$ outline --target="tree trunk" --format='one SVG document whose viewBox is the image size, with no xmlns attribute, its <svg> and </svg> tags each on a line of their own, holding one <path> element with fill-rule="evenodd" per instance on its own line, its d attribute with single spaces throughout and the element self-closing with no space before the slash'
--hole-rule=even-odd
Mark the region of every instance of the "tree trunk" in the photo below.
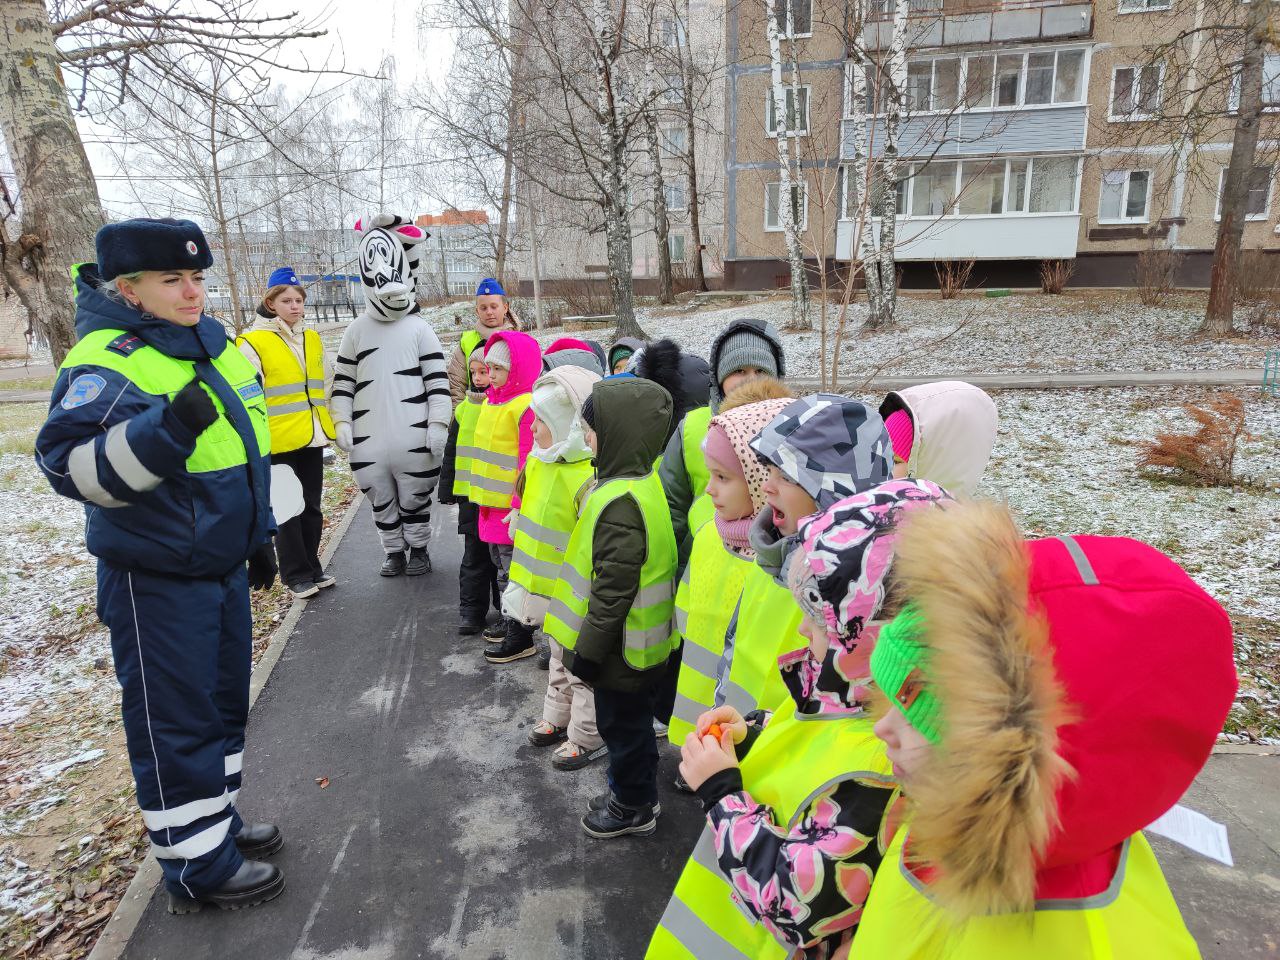
<svg viewBox="0 0 1280 960">
<path fill-rule="evenodd" d="M 440 267 L 442 287 L 442 297 L 445 302 L 448 302 L 450 296 L 448 274 L 444 241 L 443 228 L 442 226 L 441 231 L 437 236 L 440 256 Z"/>
<path fill-rule="evenodd" d="M 72 264 L 94 260 L 93 238 L 104 219 L 91 168 L 72 116 L 44 3 L 39 0 L 3 0 L 0 4 L 0 63 L 0 132 L 14 167 L 21 217 L 17 256 L 9 242 L 3 264 L 4 278 L 28 312 L 31 326 L 49 344 L 55 364 L 60 364 L 75 342 L 74 297 L 70 275 Z"/>
<path fill-rule="evenodd" d="M 233 330 L 237 336 L 242 332 L 245 322 L 240 300 L 239 278 L 229 230 L 229 219 L 226 212 L 217 139 L 217 118 L 219 99 L 216 72 L 210 105 L 208 146 L 211 163 L 211 174 L 214 202 L 214 216 L 223 246 L 224 264 L 230 291 Z M 247 255 L 247 247 L 244 242 L 243 227 L 241 223 L 240 240 L 243 252 Z"/>
<path fill-rule="evenodd" d="M 669 304 L 674 302 L 669 236 L 670 232 L 657 127 L 653 106 L 655 70 L 652 53 L 646 57 L 646 104 L 644 108 L 644 119 L 646 140 L 653 178 L 653 206 L 659 268 L 659 299 L 662 304 Z"/>
<path fill-rule="evenodd" d="M 1271 0 L 1256 0 L 1249 4 L 1244 53 L 1240 70 L 1240 98 L 1229 163 L 1223 182 L 1219 221 L 1211 270 L 1211 282 L 1206 314 L 1199 332 L 1212 336 L 1230 335 L 1233 328 L 1233 312 L 1250 183 L 1255 162 L 1262 108 L 1263 65 Z"/>
<path fill-rule="evenodd" d="M 786 89 L 783 84 L 780 41 L 772 0 L 765 0 L 765 21 L 771 60 L 771 95 L 774 103 L 775 143 L 781 180 L 779 185 L 778 208 L 788 251 L 792 299 L 790 329 L 804 329 L 808 326 L 807 307 L 807 280 L 796 218 L 797 204 L 793 194 L 792 166 L 790 152 L 789 118 L 786 111 Z M 800 103 L 796 102 L 797 120 Z"/>
<path fill-rule="evenodd" d="M 513 88 L 512 107 L 508 117 L 506 142 L 504 150 L 503 173 L 495 268 L 496 278 L 500 284 L 504 284 L 505 261 L 508 244 L 509 217 L 512 198 L 513 156 L 517 119 L 514 107 L 514 90 Z"/>
<path fill-rule="evenodd" d="M 687 192 L 694 282 L 697 292 L 708 292 L 708 287 L 705 274 L 700 218 L 699 186 L 697 172 L 696 129 L 693 96 L 693 71 L 695 67 L 689 37 L 690 3 L 685 0 L 684 9 L 685 16 L 684 47 L 681 52 L 682 111 L 685 124 L 687 154 L 686 158 Z"/>
<path fill-rule="evenodd" d="M 867 326 L 874 330 L 892 323 L 896 314 L 897 285 L 895 248 L 896 244 L 896 196 L 898 153 L 898 139 L 902 114 L 902 96 L 907 76 L 907 59 L 906 40 L 909 2 L 899 0 L 895 7 L 893 34 L 888 53 L 889 78 L 886 100 L 885 144 L 872 202 L 872 211 L 879 214 L 879 234 L 876 255 L 867 269 L 868 315 Z"/>
</svg>

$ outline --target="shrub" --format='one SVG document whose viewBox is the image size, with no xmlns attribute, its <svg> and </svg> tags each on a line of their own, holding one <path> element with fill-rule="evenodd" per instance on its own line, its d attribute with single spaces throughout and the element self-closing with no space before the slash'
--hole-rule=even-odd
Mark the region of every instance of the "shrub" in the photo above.
<svg viewBox="0 0 1280 960">
<path fill-rule="evenodd" d="M 1236 303 L 1247 304 L 1274 302 L 1280 295 L 1280 255 L 1268 254 L 1264 249 L 1242 250 L 1237 272 Z"/>
<path fill-rule="evenodd" d="M 1140 301 L 1147 306 L 1157 306 L 1163 304 L 1174 291 L 1178 272 L 1185 257 L 1182 253 L 1171 248 L 1152 244 L 1138 254 L 1134 272 L 1134 279 Z"/>
<path fill-rule="evenodd" d="M 941 299 L 946 300 L 955 299 L 967 285 L 975 265 L 975 261 L 971 259 L 956 261 L 940 261 L 935 263 L 934 267 Z"/>
<path fill-rule="evenodd" d="M 1041 261 L 1040 269 L 1041 293 L 1054 295 L 1061 294 L 1067 283 L 1074 274 L 1074 261 L 1063 259 Z"/>
<path fill-rule="evenodd" d="M 1138 463 L 1145 468 L 1157 468 L 1169 471 L 1174 479 L 1205 486 L 1231 486 L 1235 483 L 1234 462 L 1239 441 L 1250 437 L 1245 428 L 1245 410 L 1243 401 L 1238 397 L 1224 393 L 1203 406 L 1187 403 L 1183 408 L 1198 426 L 1194 431 L 1184 433 L 1158 432 L 1154 440 L 1143 443 Z"/>
</svg>

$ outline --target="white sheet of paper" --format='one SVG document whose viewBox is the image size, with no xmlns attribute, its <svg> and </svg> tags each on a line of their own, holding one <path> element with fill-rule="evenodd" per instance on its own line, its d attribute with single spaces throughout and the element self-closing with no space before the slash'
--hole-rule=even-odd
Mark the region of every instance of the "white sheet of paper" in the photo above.
<svg viewBox="0 0 1280 960">
<path fill-rule="evenodd" d="M 277 525 L 281 524 L 301 514 L 304 506 L 303 491 L 300 481 L 292 468 L 284 464 L 274 464 L 271 468 L 271 488 L 270 492 L 271 506 Z"/>
<path fill-rule="evenodd" d="M 1196 852 L 1230 866 L 1234 866 L 1225 826 L 1190 808 L 1177 804 L 1145 829 L 1179 843 Z"/>
</svg>

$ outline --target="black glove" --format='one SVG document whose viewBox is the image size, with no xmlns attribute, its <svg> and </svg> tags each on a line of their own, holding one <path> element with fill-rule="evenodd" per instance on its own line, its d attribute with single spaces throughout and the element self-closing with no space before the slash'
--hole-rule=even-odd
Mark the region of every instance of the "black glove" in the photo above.
<svg viewBox="0 0 1280 960">
<path fill-rule="evenodd" d="M 265 590 L 271 588 L 275 581 L 278 570 L 273 542 L 269 541 L 253 552 L 248 559 L 248 578 L 251 588 L 257 590 Z"/>
<path fill-rule="evenodd" d="M 436 502 L 442 505 L 454 505 L 458 503 L 458 499 L 453 495 L 451 487 L 447 490 L 442 486 L 438 486 L 436 493 Z"/>
<path fill-rule="evenodd" d="M 198 436 L 218 419 L 218 412 L 209 396 L 201 387 L 198 378 L 194 378 L 179 391 L 170 402 L 169 408 L 177 420 L 191 433 Z"/>
<path fill-rule="evenodd" d="M 593 661 L 584 658 L 573 651 L 570 656 L 566 659 L 564 664 L 566 669 L 580 680 L 590 686 L 597 680 L 601 672 L 601 665 Z"/>
</svg>

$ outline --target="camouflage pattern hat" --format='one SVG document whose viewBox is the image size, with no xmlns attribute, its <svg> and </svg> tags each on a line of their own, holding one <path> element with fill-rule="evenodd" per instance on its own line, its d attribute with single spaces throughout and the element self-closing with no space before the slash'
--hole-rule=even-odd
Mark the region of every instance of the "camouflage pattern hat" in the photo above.
<svg viewBox="0 0 1280 960">
<path fill-rule="evenodd" d="M 804 489 L 823 511 L 839 500 L 891 479 L 892 461 L 890 440 L 880 415 L 867 404 L 834 394 L 817 394 L 794 401 L 781 411 L 751 442 L 750 446 L 763 460 L 776 466 L 784 476 Z"/>
</svg>

